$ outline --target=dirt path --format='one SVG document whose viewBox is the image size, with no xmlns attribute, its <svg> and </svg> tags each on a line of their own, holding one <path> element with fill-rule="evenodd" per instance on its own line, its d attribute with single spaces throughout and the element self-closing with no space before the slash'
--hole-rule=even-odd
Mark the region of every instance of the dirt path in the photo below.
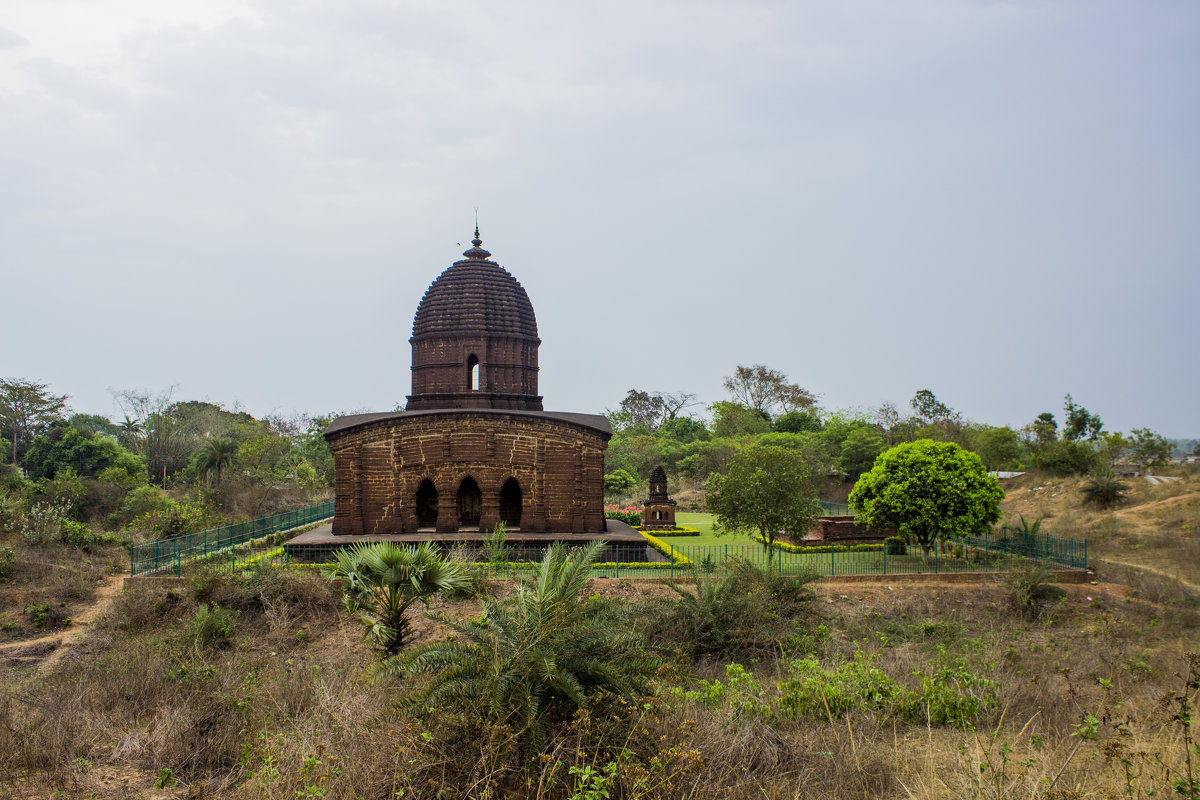
<svg viewBox="0 0 1200 800">
<path fill-rule="evenodd" d="M 51 668 L 58 663 L 83 631 L 96 620 L 113 597 L 121 590 L 124 576 L 119 575 L 106 578 L 102 586 L 97 589 L 91 603 L 72 615 L 69 628 L 35 638 L 0 644 L 0 662 L 11 660 L 20 662 L 40 661 L 41 668 Z"/>
<path fill-rule="evenodd" d="M 1114 516 L 1123 517 L 1141 513 L 1147 510 L 1178 504 L 1190 500 L 1194 500 L 1200 497 L 1200 491 L 1196 491 L 1164 499 L 1122 509 L 1114 512 Z"/>
<path fill-rule="evenodd" d="M 1096 559 L 1098 561 L 1104 562 L 1150 573 L 1173 580 L 1185 587 L 1196 592 L 1200 592 L 1200 584 L 1187 580 L 1161 569 L 1138 563 L 1123 561 L 1108 556 L 1104 556 Z"/>
</svg>

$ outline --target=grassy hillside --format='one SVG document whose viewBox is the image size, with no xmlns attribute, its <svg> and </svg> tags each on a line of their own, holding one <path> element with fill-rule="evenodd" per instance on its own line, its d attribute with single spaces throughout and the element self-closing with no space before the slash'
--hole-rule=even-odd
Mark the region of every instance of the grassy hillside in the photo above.
<svg viewBox="0 0 1200 800">
<path fill-rule="evenodd" d="M 1132 583 L 1067 586 L 1063 597 L 1020 606 L 1020 588 L 997 582 L 976 585 L 782 586 L 752 576 L 733 586 L 697 637 L 678 594 L 662 584 L 593 579 L 578 602 L 609 605 L 664 658 L 651 693 L 632 702 L 589 701 L 579 712 L 554 720 L 550 735 L 531 753 L 517 750 L 511 729 L 484 721 L 482 705 L 430 708 L 403 704 L 424 679 L 374 679 L 376 658 L 342 608 L 339 589 L 312 571 L 200 569 L 180 583 L 136 582 L 104 602 L 108 570 L 119 566 L 120 551 L 19 545 L 19 566 L 0 587 L 9 616 L 25 600 L 57 601 L 73 617 L 62 645 L 49 653 L 13 642 L 44 636 L 25 613 L 0 650 L 0 796 L 83 798 L 602 798 L 824 798 L 1110 798 L 1170 794 L 1186 767 L 1179 697 L 1198 698 L 1185 684 L 1200 616 L 1187 588 L 1151 571 L 1194 557 L 1195 485 L 1136 488 L 1129 505 L 1109 513 L 1080 510 L 1075 484 L 1025 480 L 1009 488 L 1005 511 L 1045 516 L 1049 532 L 1089 537 L 1102 558 L 1101 579 L 1123 575 Z M 432 603 L 441 620 L 479 618 L 478 597 Z M 447 636 L 443 621 L 420 615 L 417 645 Z M 512 584 L 480 587 L 501 601 L 514 593 Z M 73 574 L 68 593 L 50 576 Z"/>
</svg>

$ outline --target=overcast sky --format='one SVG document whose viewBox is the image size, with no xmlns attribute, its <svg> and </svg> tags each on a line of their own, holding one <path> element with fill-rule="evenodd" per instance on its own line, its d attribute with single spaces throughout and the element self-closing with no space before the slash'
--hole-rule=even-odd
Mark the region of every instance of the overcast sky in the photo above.
<svg viewBox="0 0 1200 800">
<path fill-rule="evenodd" d="M 547 409 L 598 412 L 617 404 L 629 388 L 694 391 L 704 403 L 723 398 L 722 379 L 739 363 L 779 368 L 830 408 L 906 403 L 922 387 L 972 420 L 1020 426 L 1045 409 L 1059 414 L 1067 391 L 1117 431 L 1146 425 L 1170 437 L 1200 437 L 1200 2 L 955 2 L 951 0 L 788 2 L 233 2 L 6 0 L 0 19 L 0 374 L 47 382 L 78 410 L 114 414 L 110 389 L 178 387 L 176 397 L 242 404 L 251 413 L 390 409 L 409 392 L 411 318 L 426 286 L 467 247 L 477 205 L 485 247 L 528 288 L 541 333 L 541 389 Z"/>
</svg>

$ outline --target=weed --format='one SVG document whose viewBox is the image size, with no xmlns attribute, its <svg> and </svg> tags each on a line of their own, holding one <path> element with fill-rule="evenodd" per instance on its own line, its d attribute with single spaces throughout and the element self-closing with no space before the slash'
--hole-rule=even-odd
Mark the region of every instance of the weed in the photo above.
<svg viewBox="0 0 1200 800">
<path fill-rule="evenodd" d="M 171 769 L 165 767 L 160 770 L 153 787 L 159 790 L 172 788 L 176 786 L 176 780 Z"/>
<path fill-rule="evenodd" d="M 227 646 L 230 642 L 236 625 L 239 612 L 223 608 L 215 603 L 210 608 L 208 604 L 202 602 L 190 622 L 190 630 L 192 638 L 197 646 L 204 645 L 219 647 Z"/>
</svg>

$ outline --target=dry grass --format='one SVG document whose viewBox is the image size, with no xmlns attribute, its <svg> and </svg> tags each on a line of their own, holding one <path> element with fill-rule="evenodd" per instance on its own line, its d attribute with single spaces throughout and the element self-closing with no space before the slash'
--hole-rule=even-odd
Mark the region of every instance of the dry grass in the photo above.
<svg viewBox="0 0 1200 800">
<path fill-rule="evenodd" d="M 831 667 L 861 651 L 908 690 L 919 686 L 915 673 L 954 656 L 999 685 L 997 706 L 976 718 L 976 731 L 915 724 L 888 710 L 815 720 L 706 707 L 670 693 L 669 687 L 694 688 L 700 679 L 723 679 L 725 662 L 677 660 L 660 675 L 658 695 L 625 704 L 591 706 L 560 727 L 530 762 L 523 759 L 508 732 L 441 708 L 414 714 L 388 711 L 407 687 L 370 681 L 371 657 L 328 583 L 316 575 L 264 569 L 233 580 L 219 571 L 200 571 L 183 585 L 130 587 L 57 667 L 44 676 L 26 667 L 8 670 L 0 681 L 0 796 L 141 796 L 165 767 L 180 783 L 177 795 L 222 798 L 501 798 L 570 798 L 594 776 L 614 771 L 608 787 L 612 798 L 1090 798 L 1167 796 L 1184 763 L 1183 727 L 1174 719 L 1183 691 L 1188 649 L 1195 649 L 1198 613 L 1187 588 L 1136 566 L 1130 598 L 1101 586 L 1079 586 L 1034 620 L 1013 612 L 1003 584 L 824 586 L 809 610 L 763 621 L 778 636 L 778 647 L 741 660 L 763 686 L 763 702 L 776 704 L 787 657 L 812 654 Z M 189 623 L 201 601 L 239 612 L 232 646 L 201 645 L 189 635 Z M 664 586 L 597 581 L 595 592 L 616 602 L 637 603 L 645 616 L 661 614 Z M 1153 541 L 1132 553 L 1170 545 L 1112 515 L 1078 515 L 1076 522 L 1106 529 L 1107 542 Z M 453 617 L 479 613 L 476 600 L 438 606 Z M 421 621 L 422 636 L 442 635 L 433 622 Z M 1179 544 L 1174 557 L 1194 557 L 1190 544 Z M 1073 735 L 1090 716 L 1086 737 Z"/>
</svg>

